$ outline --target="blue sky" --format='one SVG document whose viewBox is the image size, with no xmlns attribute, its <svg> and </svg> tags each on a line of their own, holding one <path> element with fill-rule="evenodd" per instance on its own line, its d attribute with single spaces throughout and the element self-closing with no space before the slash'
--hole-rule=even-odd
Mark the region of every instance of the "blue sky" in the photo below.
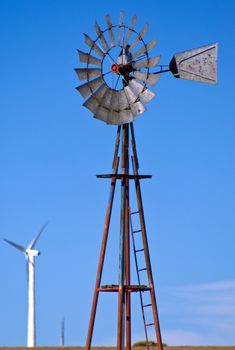
<svg viewBox="0 0 235 350">
<path fill-rule="evenodd" d="M 233 0 L 179 1 L 101 1 L 47 0 L 0 0 L 0 31 L 1 45 L 0 66 L 1 74 L 0 97 L 0 162 L 1 166 L 0 197 L 0 235 L 26 246 L 47 219 L 49 224 L 37 245 L 42 255 L 36 260 L 37 345 L 58 345 L 61 320 L 65 316 L 65 345 L 83 345 L 85 342 L 109 188 L 109 182 L 96 179 L 95 174 L 110 172 L 116 128 L 93 119 L 91 113 L 82 106 L 83 98 L 74 90 L 79 83 L 73 69 L 79 66 L 76 48 L 85 49 L 83 32 L 95 37 L 94 24 L 96 20 L 103 28 L 105 14 L 110 13 L 113 23 L 117 22 L 119 11 L 124 10 L 126 24 L 130 23 L 133 13 L 139 17 L 135 29 L 140 30 L 145 22 L 150 23 L 146 39 L 158 38 L 158 44 L 151 54 L 161 54 L 161 64 L 168 64 L 174 53 L 215 42 L 219 42 L 218 82 L 216 86 L 177 79 L 169 74 L 164 74 L 153 89 L 157 96 L 147 105 L 148 111 L 135 120 L 135 128 L 141 173 L 152 174 L 153 178 L 142 185 L 144 205 L 163 341 L 170 345 L 186 344 L 197 345 L 235 345 L 235 335 L 233 327 L 235 321 L 235 273 L 234 269 L 235 223 L 235 170 L 234 71 L 233 67 L 235 26 L 234 20 L 235 4 Z M 2 242 L 0 250 L 0 274 L 2 283 L 0 295 L 0 346 L 26 345 L 27 297 L 25 262 L 21 254 Z M 102 297 L 99 304 L 93 345 L 114 345 L 116 337 L 116 300 L 114 296 Z M 115 229 L 104 275 L 108 282 L 115 283 L 117 276 L 115 252 L 118 247 Z M 134 320 L 133 340 L 144 339 L 142 323 L 135 315 Z M 118 199 L 114 213 L 114 224 L 118 217 Z"/>
</svg>

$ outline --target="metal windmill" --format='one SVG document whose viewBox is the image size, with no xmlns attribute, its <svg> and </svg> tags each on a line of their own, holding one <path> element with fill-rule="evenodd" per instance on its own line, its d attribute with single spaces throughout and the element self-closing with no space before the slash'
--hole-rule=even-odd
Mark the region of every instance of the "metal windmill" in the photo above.
<svg viewBox="0 0 235 350">
<path fill-rule="evenodd" d="M 156 335 L 158 350 L 162 350 L 162 343 L 149 250 L 141 191 L 140 180 L 150 178 L 150 175 L 140 175 L 133 123 L 135 117 L 146 111 L 145 104 L 151 100 L 155 95 L 147 86 L 156 84 L 162 72 L 171 71 L 175 77 L 215 84 L 217 80 L 217 44 L 208 45 L 195 49 L 175 54 L 166 70 L 159 64 L 160 56 L 150 57 L 149 52 L 157 44 L 155 39 L 146 43 L 143 38 L 149 26 L 145 24 L 139 33 L 134 28 L 138 17 L 134 16 L 129 26 L 124 23 L 124 13 L 120 12 L 118 25 L 113 25 L 109 15 L 106 16 L 107 28 L 103 30 L 95 23 L 96 38 L 94 40 L 85 34 L 85 42 L 89 48 L 88 53 L 78 50 L 80 61 L 85 64 L 84 68 L 75 69 L 80 80 L 86 82 L 76 88 L 86 100 L 83 105 L 93 113 L 94 117 L 109 124 L 118 125 L 112 169 L 112 173 L 103 175 L 96 175 L 100 178 L 109 178 L 111 182 L 110 194 L 107 208 L 95 286 L 87 338 L 86 349 L 90 350 L 96 314 L 99 293 L 110 292 L 117 293 L 118 300 L 117 321 L 117 350 L 131 349 L 131 293 L 139 293 L 147 348 L 149 344 L 148 331 L 153 326 Z M 119 246 L 119 267 L 118 282 L 111 284 L 101 284 L 114 197 L 117 181 L 120 181 L 121 187 L 120 231 Z M 137 284 L 132 284 L 131 265 L 131 241 L 134 255 L 134 264 L 137 274 Z M 131 211 L 132 205 L 129 194 L 130 184 L 134 182 L 136 210 Z M 147 319 L 146 310 L 151 310 L 152 320 Z M 151 72 L 154 67 L 158 67 L 158 71 Z M 136 241 L 139 235 L 138 247 Z"/>
</svg>

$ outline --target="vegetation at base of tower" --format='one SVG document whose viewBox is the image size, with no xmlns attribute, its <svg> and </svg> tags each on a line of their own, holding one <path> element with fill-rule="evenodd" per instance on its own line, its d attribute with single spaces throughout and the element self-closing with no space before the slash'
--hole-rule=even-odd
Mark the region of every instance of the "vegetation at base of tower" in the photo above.
<svg viewBox="0 0 235 350">
<path fill-rule="evenodd" d="M 136 342 L 132 345 L 135 347 L 142 346 L 146 346 L 148 343 L 148 346 L 152 346 L 157 347 L 157 342 L 150 340 L 149 340 L 147 344 L 146 340 L 142 340 L 137 342 Z M 163 346 L 167 346 L 167 344 L 163 343 L 162 344 Z"/>
</svg>

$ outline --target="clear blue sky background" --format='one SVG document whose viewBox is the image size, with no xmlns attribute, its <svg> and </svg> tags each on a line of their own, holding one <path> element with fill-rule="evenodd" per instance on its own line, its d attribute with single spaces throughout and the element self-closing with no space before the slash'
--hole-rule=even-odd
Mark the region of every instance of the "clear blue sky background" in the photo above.
<svg viewBox="0 0 235 350">
<path fill-rule="evenodd" d="M 0 122 L 0 214 L 0 236 L 27 245 L 45 221 L 50 221 L 37 246 L 42 252 L 36 263 L 37 327 L 38 345 L 58 345 L 61 320 L 65 315 L 65 345 L 83 345 L 85 342 L 109 187 L 108 181 L 96 179 L 95 174 L 110 172 L 116 128 L 93 119 L 91 113 L 82 106 L 83 98 L 74 90 L 79 83 L 73 69 L 79 66 L 76 48 L 85 49 L 82 32 L 95 36 L 93 25 L 96 19 L 104 28 L 104 17 L 109 12 L 115 24 L 120 10 L 125 10 L 125 22 L 129 24 L 133 14 L 138 15 L 137 30 L 147 21 L 150 26 L 146 39 L 158 38 L 158 45 L 151 54 L 162 54 L 161 64 L 168 64 L 174 53 L 219 41 L 219 83 L 215 86 L 176 79 L 169 74 L 164 74 L 153 89 L 158 96 L 148 104 L 148 112 L 136 119 L 135 126 L 141 173 L 153 174 L 152 180 L 143 182 L 143 196 L 163 339 L 168 344 L 235 345 L 235 260 L 234 256 L 235 236 L 235 125 L 234 110 L 235 2 L 231 0 L 165 1 L 127 1 L 1 0 L 0 5 L 0 41 L 1 45 L 0 66 Z M 0 346 L 26 345 L 27 298 L 26 274 L 24 256 L 3 242 L 0 246 L 0 276 L 1 280 L 0 301 Z M 102 296 L 99 305 L 93 345 L 114 345 L 116 336 L 116 296 Z M 116 260 L 112 259 L 106 267 L 104 283 L 115 283 L 117 279 Z M 144 339 L 141 319 L 134 322 L 133 340 Z M 115 258 L 118 245 L 115 237 L 108 247 Z M 117 221 L 119 205 L 117 201 L 115 208 Z"/>
</svg>

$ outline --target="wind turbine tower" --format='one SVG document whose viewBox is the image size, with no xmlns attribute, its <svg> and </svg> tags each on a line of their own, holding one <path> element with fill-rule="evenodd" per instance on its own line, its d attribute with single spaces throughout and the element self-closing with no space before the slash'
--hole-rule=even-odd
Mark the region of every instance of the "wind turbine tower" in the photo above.
<svg viewBox="0 0 235 350">
<path fill-rule="evenodd" d="M 65 333 L 65 319 L 63 316 L 61 324 L 61 329 L 60 342 L 60 346 L 63 347 L 64 347 Z"/>
<path fill-rule="evenodd" d="M 2 239 L 25 254 L 27 260 L 28 282 L 28 317 L 27 340 L 27 347 L 36 347 L 36 330 L 35 323 L 36 325 L 35 318 L 35 269 L 34 258 L 40 255 L 39 251 L 34 249 L 35 246 L 40 236 L 48 223 L 46 222 L 42 227 L 35 237 L 28 246 L 29 247 L 25 248 L 19 244 L 4 238 Z"/>
</svg>

